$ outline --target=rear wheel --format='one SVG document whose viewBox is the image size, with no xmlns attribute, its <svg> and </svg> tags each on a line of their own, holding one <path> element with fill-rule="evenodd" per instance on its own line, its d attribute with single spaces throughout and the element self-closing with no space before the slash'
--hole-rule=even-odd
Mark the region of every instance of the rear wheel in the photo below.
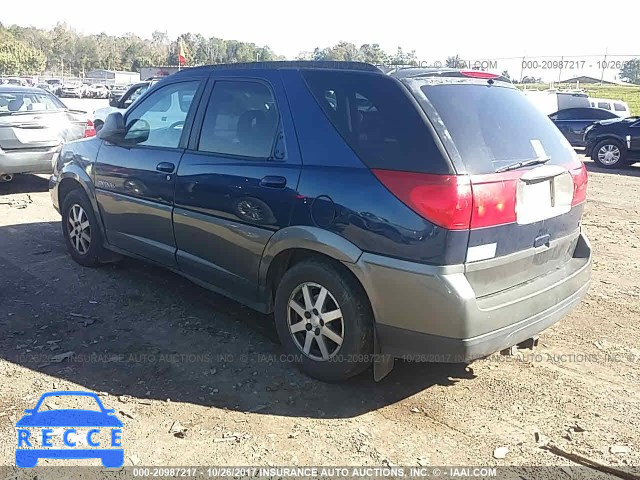
<svg viewBox="0 0 640 480">
<path fill-rule="evenodd" d="M 100 230 L 91 204 L 83 190 L 75 189 L 68 193 L 62 204 L 62 228 L 67 249 L 74 260 L 83 266 L 94 267 L 100 264 L 100 255 L 104 253 Z"/>
<path fill-rule="evenodd" d="M 592 159 L 600 166 L 607 168 L 619 168 L 620 166 L 625 164 L 627 152 L 625 147 L 618 141 L 614 139 L 605 139 L 598 143 L 594 148 L 592 154 Z"/>
<path fill-rule="evenodd" d="M 371 309 L 365 292 L 355 279 L 336 265 L 326 261 L 314 259 L 300 262 L 285 273 L 277 289 L 275 307 L 275 320 L 279 337 L 286 351 L 302 371 L 311 376 L 324 381 L 334 382 L 344 380 L 360 373 L 371 365 L 373 348 L 373 326 Z"/>
</svg>

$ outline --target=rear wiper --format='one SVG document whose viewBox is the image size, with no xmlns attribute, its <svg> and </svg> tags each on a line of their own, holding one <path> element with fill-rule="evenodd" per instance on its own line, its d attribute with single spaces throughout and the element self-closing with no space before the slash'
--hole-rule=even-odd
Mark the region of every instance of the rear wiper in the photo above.
<svg viewBox="0 0 640 480">
<path fill-rule="evenodd" d="M 540 157 L 542 158 L 537 158 L 518 162 L 496 169 L 496 173 L 499 173 L 507 171 L 515 170 L 523 167 L 541 164 L 544 164 L 550 161 L 550 157 Z"/>
</svg>

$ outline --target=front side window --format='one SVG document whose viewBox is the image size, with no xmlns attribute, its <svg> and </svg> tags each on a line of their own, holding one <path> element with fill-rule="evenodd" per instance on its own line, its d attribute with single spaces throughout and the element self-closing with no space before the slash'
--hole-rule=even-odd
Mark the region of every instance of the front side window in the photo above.
<svg viewBox="0 0 640 480">
<path fill-rule="evenodd" d="M 126 126 L 127 132 L 124 138 L 140 145 L 159 147 L 178 148 L 187 115 L 200 82 L 192 81 L 168 85 L 157 90 L 137 104 L 135 108 L 126 118 Z"/>
<path fill-rule="evenodd" d="M 198 151 L 246 157 L 267 158 L 271 156 L 276 135 L 278 130 L 279 118 L 274 97 L 271 91 L 265 84 L 254 81 L 217 81 L 209 100 L 203 123 L 198 147 Z"/>
</svg>

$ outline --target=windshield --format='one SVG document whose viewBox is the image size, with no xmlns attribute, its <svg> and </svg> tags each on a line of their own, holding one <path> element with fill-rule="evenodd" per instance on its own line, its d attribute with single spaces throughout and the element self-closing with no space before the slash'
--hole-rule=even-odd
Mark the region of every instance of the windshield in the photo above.
<svg viewBox="0 0 640 480">
<path fill-rule="evenodd" d="M 490 86 L 485 83 L 429 83 L 425 82 L 419 89 L 435 109 L 442 122 L 434 118 L 434 124 L 447 130 L 439 133 L 446 138 L 448 132 L 469 174 L 492 173 L 513 163 L 537 159 L 548 158 L 550 164 L 571 164 L 574 160 L 574 151 L 557 128 L 544 114 L 536 109 L 520 91 L 510 87 Z"/>
<path fill-rule="evenodd" d="M 44 92 L 11 92 L 4 91 L 0 93 L 0 114 L 10 114 L 18 112 L 41 111 L 58 111 L 66 108 L 64 104 L 55 97 Z"/>
</svg>

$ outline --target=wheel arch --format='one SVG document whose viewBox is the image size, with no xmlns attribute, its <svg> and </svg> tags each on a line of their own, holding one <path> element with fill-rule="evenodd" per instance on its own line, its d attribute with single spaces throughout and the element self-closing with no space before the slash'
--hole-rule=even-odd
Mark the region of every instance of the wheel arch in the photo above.
<svg viewBox="0 0 640 480">
<path fill-rule="evenodd" d="M 334 233 L 316 227 L 306 226 L 296 226 L 282 229 L 272 236 L 264 250 L 259 270 L 259 284 L 265 295 L 267 310 L 272 312 L 275 293 L 279 281 L 287 270 L 296 263 L 308 258 L 320 258 L 339 265 L 358 282 L 368 296 L 365 287 L 360 280 L 353 272 L 353 267 L 363 253 L 359 248 L 344 238 Z"/>
<path fill-rule="evenodd" d="M 58 204 L 61 210 L 65 198 L 71 191 L 80 189 L 84 192 L 92 206 L 94 213 L 98 221 L 98 224 L 102 234 L 102 238 L 106 239 L 102 220 L 98 206 L 92 181 L 86 171 L 74 164 L 67 164 L 64 168 L 58 175 L 58 185 L 57 190 L 58 200 Z"/>
</svg>

